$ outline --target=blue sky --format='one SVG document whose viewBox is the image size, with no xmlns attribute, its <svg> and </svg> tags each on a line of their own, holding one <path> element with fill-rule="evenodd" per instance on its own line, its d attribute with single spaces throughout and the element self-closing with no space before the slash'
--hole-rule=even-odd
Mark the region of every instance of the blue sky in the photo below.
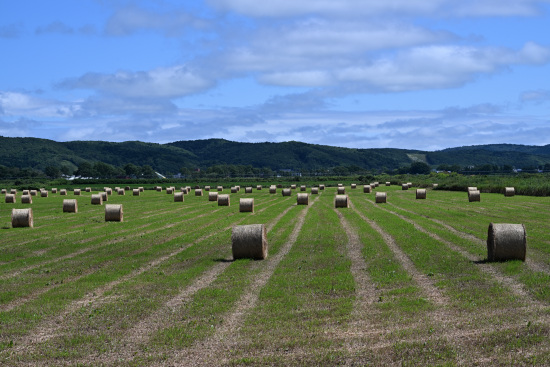
<svg viewBox="0 0 550 367">
<path fill-rule="evenodd" d="M 550 0 L 382 0 L 285 0 L 269 1 L 245 0 L 129 1 L 107 0 L 20 0 L 16 1 L 0 0 L 0 135 L 14 137 L 40 137 L 59 141 L 86 140 L 166 142 L 213 138 L 250 142 L 298 140 L 309 143 L 360 148 L 388 147 L 434 150 L 457 146 L 496 143 L 539 145 L 550 144 Z"/>
</svg>

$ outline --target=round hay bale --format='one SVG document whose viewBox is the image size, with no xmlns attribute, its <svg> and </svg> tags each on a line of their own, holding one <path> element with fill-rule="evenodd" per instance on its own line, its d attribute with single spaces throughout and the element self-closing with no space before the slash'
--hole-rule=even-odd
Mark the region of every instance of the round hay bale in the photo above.
<svg viewBox="0 0 550 367">
<path fill-rule="evenodd" d="M 208 200 L 211 201 L 217 201 L 218 199 L 218 192 L 209 192 Z"/>
<path fill-rule="evenodd" d="M 439 184 L 435 183 L 433 185 L 432 183 L 432 188 L 435 189 L 439 186 L 437 185 Z"/>
<path fill-rule="evenodd" d="M 105 221 L 112 221 L 123 222 L 123 206 L 120 204 L 108 204 L 106 205 L 105 206 Z"/>
<path fill-rule="evenodd" d="M 42 192 L 41 190 L 41 195 L 39 196 L 44 197 L 48 197 L 48 193 L 49 195 L 48 191 L 44 190 Z"/>
<path fill-rule="evenodd" d="M 103 202 L 107 202 L 108 200 L 108 194 L 105 192 L 104 192 L 100 193 L 100 194 Z"/>
<path fill-rule="evenodd" d="M 23 190 L 22 193 L 22 195 L 30 195 L 30 194 L 29 190 Z"/>
<path fill-rule="evenodd" d="M 372 191 L 372 187 L 369 185 L 364 185 L 363 188 L 363 192 L 366 193 L 371 193 Z"/>
<path fill-rule="evenodd" d="M 269 188 L 269 193 L 272 194 L 276 194 L 276 188 L 277 187 L 273 186 Z"/>
<path fill-rule="evenodd" d="M 291 191 L 292 193 L 291 189 L 286 188 L 282 190 L 282 196 L 291 196 Z"/>
<path fill-rule="evenodd" d="M 230 195 L 228 194 L 220 194 L 219 196 L 218 194 L 217 200 L 218 206 L 230 206 Z"/>
<path fill-rule="evenodd" d="M 91 192 L 92 191 L 91 187 L 86 187 L 85 190 L 87 192 Z"/>
<path fill-rule="evenodd" d="M 408 190 L 409 188 L 408 183 L 403 183 L 402 186 L 402 190 Z"/>
<path fill-rule="evenodd" d="M 256 188 L 258 190 L 262 190 L 262 185 L 257 185 Z"/>
<path fill-rule="evenodd" d="M 61 189 L 60 191 L 60 195 L 62 196 L 66 196 L 67 194 L 67 190 L 65 189 Z"/>
<path fill-rule="evenodd" d="M 345 187 L 341 187 L 341 186 L 337 188 L 337 195 L 344 195 L 345 193 Z"/>
<path fill-rule="evenodd" d="M 488 253 L 487 257 L 489 261 L 495 261 L 518 260 L 525 261 L 526 255 L 526 235 L 525 226 L 522 224 L 512 224 L 490 223 L 488 230 L 487 249 Z"/>
<path fill-rule="evenodd" d="M 218 192 L 222 192 L 223 190 L 223 186 L 217 186 L 217 190 Z"/>
<path fill-rule="evenodd" d="M 301 185 L 300 187 L 300 191 L 306 191 L 306 185 Z"/>
<path fill-rule="evenodd" d="M 351 189 L 356 189 L 357 185 L 354 183 L 351 184 Z"/>
<path fill-rule="evenodd" d="M 296 184 L 291 184 L 291 189 L 296 189 L 297 188 Z"/>
<path fill-rule="evenodd" d="M 478 190 L 473 190 L 468 192 L 468 198 L 469 202 L 480 202 L 480 191 Z"/>
<path fill-rule="evenodd" d="M 175 193 L 174 194 L 174 202 L 183 202 L 184 200 L 184 194 L 181 192 L 177 192 Z"/>
<path fill-rule="evenodd" d="M 144 192 L 144 187 L 140 187 L 137 189 L 141 192 Z"/>
<path fill-rule="evenodd" d="M 505 187 L 505 196 L 507 197 L 511 197 L 515 195 L 515 188 L 513 187 Z"/>
<path fill-rule="evenodd" d="M 239 204 L 239 212 L 254 212 L 254 199 L 252 198 L 241 198 Z"/>
<path fill-rule="evenodd" d="M 253 189 L 252 187 L 245 187 L 245 193 L 247 194 L 252 193 Z"/>
<path fill-rule="evenodd" d="M 81 189 L 74 189 L 73 192 L 75 196 L 80 196 L 81 194 Z"/>
<path fill-rule="evenodd" d="M 335 208 L 348 208 L 349 206 L 349 200 L 348 195 L 336 195 L 335 198 Z"/>
<path fill-rule="evenodd" d="M 167 189 L 166 187 L 166 194 L 171 195 L 174 193 L 174 189 L 172 187 L 168 187 Z"/>
<path fill-rule="evenodd" d="M 230 190 L 231 193 L 236 193 L 234 194 L 238 193 L 238 188 L 236 187 L 231 187 Z"/>
<path fill-rule="evenodd" d="M 306 193 L 298 193 L 297 196 L 297 205 L 308 205 L 309 203 L 309 195 Z"/>
<path fill-rule="evenodd" d="M 112 189 L 110 188 L 105 188 L 104 191 L 107 195 L 112 195 Z"/>
<path fill-rule="evenodd" d="M 413 184 L 410 182 L 407 183 L 407 184 L 409 188 L 412 188 Z"/>
<path fill-rule="evenodd" d="M 252 224 L 250 225 L 241 225 L 233 227 L 231 239 L 232 241 L 232 253 L 234 259 L 246 258 L 259 259 L 261 260 L 266 258 L 268 254 L 268 247 L 265 224 Z"/>
<path fill-rule="evenodd" d="M 417 189 L 416 192 L 416 199 L 426 199 L 426 195 L 427 193 L 426 189 Z"/>
<path fill-rule="evenodd" d="M 387 196 L 386 192 L 377 192 L 375 198 L 375 202 L 378 203 L 386 203 L 387 201 Z"/>
<path fill-rule="evenodd" d="M 22 195 L 21 198 L 21 203 L 26 204 L 32 204 L 32 196 L 28 195 Z"/>
<path fill-rule="evenodd" d="M 107 195 L 105 193 L 101 193 L 99 194 L 92 194 L 91 197 L 91 204 L 94 205 L 103 205 L 103 194 Z"/>
<path fill-rule="evenodd" d="M 477 187 L 468 187 L 467 190 L 468 192 L 473 191 L 478 191 Z"/>
<path fill-rule="evenodd" d="M 52 194 L 56 194 L 58 191 L 58 189 L 56 188 L 52 188 L 51 190 Z"/>
<path fill-rule="evenodd" d="M 12 228 L 25 227 L 34 227 L 33 218 L 33 212 L 30 208 L 28 209 L 12 209 L 12 213 L 11 218 Z"/>
<path fill-rule="evenodd" d="M 117 195 L 121 195 L 124 196 L 125 194 L 125 190 L 120 188 L 119 188 L 117 192 L 119 194 Z"/>
<path fill-rule="evenodd" d="M 5 195 L 7 192 L 7 190 L 5 189 L 1 189 L 1 194 Z"/>
<path fill-rule="evenodd" d="M 129 191 L 133 189 L 129 186 L 127 186 L 123 189 L 125 189 L 125 191 Z"/>
<path fill-rule="evenodd" d="M 37 192 L 38 194 L 37 190 L 30 190 L 30 195 L 33 196 L 37 196 Z"/>
<path fill-rule="evenodd" d="M 78 211 L 78 207 L 77 200 L 75 199 L 64 199 L 63 202 L 63 212 L 73 213 L 77 213 Z"/>
<path fill-rule="evenodd" d="M 391 182 L 387 181 L 386 183 L 385 181 L 385 186 L 391 186 Z"/>
<path fill-rule="evenodd" d="M 185 195 L 186 195 L 190 192 L 189 191 L 186 187 L 182 187 L 184 188 L 181 188 L 181 192 Z"/>
<path fill-rule="evenodd" d="M 155 189 L 157 192 L 162 192 L 162 187 L 160 186 L 156 186 Z"/>
<path fill-rule="evenodd" d="M 239 193 L 241 188 L 240 185 L 236 185 L 235 188 L 237 189 L 237 193 L 238 191 Z"/>
<path fill-rule="evenodd" d="M 203 192 L 202 189 L 195 189 L 195 196 L 203 196 Z"/>
<path fill-rule="evenodd" d="M 320 193 L 319 192 L 319 188 L 315 187 L 314 186 L 311 190 L 311 193 L 312 195 Z"/>
<path fill-rule="evenodd" d="M 210 186 L 205 186 L 204 189 L 205 191 L 209 192 L 211 188 Z"/>
<path fill-rule="evenodd" d="M 133 196 L 140 196 L 141 191 L 138 189 L 134 189 L 132 190 Z"/>
<path fill-rule="evenodd" d="M 16 195 L 14 194 L 6 194 L 5 197 L 5 203 L 16 203 Z"/>
<path fill-rule="evenodd" d="M 17 194 L 17 190 L 15 189 L 11 189 L 10 192 L 10 194 L 15 195 Z"/>
</svg>

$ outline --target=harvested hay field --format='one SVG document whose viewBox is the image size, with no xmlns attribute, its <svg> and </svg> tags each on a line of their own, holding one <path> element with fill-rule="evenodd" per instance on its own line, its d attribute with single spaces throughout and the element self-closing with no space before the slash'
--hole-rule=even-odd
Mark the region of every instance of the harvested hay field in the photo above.
<svg viewBox="0 0 550 367">
<path fill-rule="evenodd" d="M 31 204 L 22 204 L 20 192 L 15 203 L 0 202 L 0 366 L 178 366 L 182 365 L 235 366 L 405 365 L 409 366 L 550 365 L 550 250 L 549 233 L 550 198 L 483 193 L 483 202 L 467 202 L 465 193 L 428 189 L 427 200 L 416 200 L 416 192 L 395 185 L 383 188 L 391 198 L 385 205 L 376 205 L 374 195 L 348 189 L 349 207 L 335 208 L 336 187 L 328 187 L 309 197 L 309 205 L 297 205 L 297 197 L 268 194 L 268 190 L 232 193 L 232 200 L 254 199 L 254 212 L 240 212 L 240 206 L 218 206 L 205 196 L 187 195 L 184 202 L 174 202 L 172 195 L 148 189 L 138 195 L 111 195 L 108 203 L 125 207 L 123 222 L 105 221 L 105 206 L 91 204 L 91 193 L 82 192 L 77 214 L 66 215 L 61 209 L 65 196 L 36 197 Z M 488 226 L 492 223 L 519 224 L 526 230 L 526 260 L 487 261 Z M 264 224 L 269 250 L 266 259 L 232 259 L 232 231 L 236 226 Z M 11 209 L 32 209 L 34 227 L 11 227 Z"/>
</svg>

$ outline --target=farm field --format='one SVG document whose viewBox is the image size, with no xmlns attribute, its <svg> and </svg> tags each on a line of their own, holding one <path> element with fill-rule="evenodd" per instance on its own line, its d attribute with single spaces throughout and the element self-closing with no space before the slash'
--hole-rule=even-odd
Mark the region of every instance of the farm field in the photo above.
<svg viewBox="0 0 550 367">
<path fill-rule="evenodd" d="M 380 186 L 367 195 L 359 184 L 355 190 L 346 185 L 351 207 L 334 209 L 336 188 L 330 187 L 309 197 L 309 205 L 296 205 L 296 189 L 289 198 L 264 189 L 230 194 L 231 206 L 219 206 L 204 196 L 185 195 L 184 202 L 174 202 L 173 195 L 146 189 L 140 196 L 112 194 L 106 204 L 123 204 L 124 222 L 104 222 L 105 205 L 91 205 L 91 193 L 33 197 L 33 204 L 22 204 L 18 193 L 15 205 L 0 201 L 0 366 L 65 366 L 295 365 L 445 365 L 550 365 L 550 198 L 482 193 L 480 202 L 468 202 L 467 193 L 427 189 L 427 199 L 416 201 L 414 189 L 402 190 L 400 186 Z M 490 223 L 524 223 L 527 234 L 527 261 L 487 262 L 486 232 Z M 266 260 L 231 260 L 231 226 L 257 223 L 266 224 L 270 252 Z M 11 228 L 11 209 L 32 207 L 35 228 Z M 239 213 L 239 198 L 255 198 L 255 213 Z M 78 213 L 62 213 L 62 199 L 78 199 Z M 375 204 L 375 192 L 387 192 L 387 204 Z"/>
</svg>

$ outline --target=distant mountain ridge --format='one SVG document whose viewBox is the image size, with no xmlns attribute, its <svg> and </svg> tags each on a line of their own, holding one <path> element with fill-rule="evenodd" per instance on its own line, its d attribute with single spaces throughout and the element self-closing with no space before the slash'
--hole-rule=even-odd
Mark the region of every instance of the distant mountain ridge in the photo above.
<svg viewBox="0 0 550 367">
<path fill-rule="evenodd" d="M 242 143 L 219 139 L 180 141 L 165 144 L 161 144 L 132 141 L 118 143 L 101 141 L 80 141 L 60 142 L 36 138 L 18 138 L 0 137 L 0 165 L 9 167 L 30 168 L 41 170 L 48 166 L 68 166 L 74 169 L 83 162 L 102 162 L 117 166 L 121 166 L 130 163 L 141 166 L 149 165 L 159 172 L 168 173 L 176 173 L 183 167 L 205 168 L 216 164 L 250 165 L 254 167 L 268 167 L 273 170 L 288 169 L 297 170 L 308 169 L 312 170 L 330 168 L 341 166 L 354 166 L 369 170 L 378 169 L 393 169 L 410 164 L 416 161 L 423 161 L 434 167 L 443 164 L 464 166 L 489 164 L 501 166 L 510 165 L 518 168 L 533 167 L 550 164 L 550 145 L 540 146 L 509 144 L 493 144 L 450 148 L 432 152 L 408 149 L 384 148 L 354 149 L 304 143 L 295 141 L 276 143 Z"/>
</svg>

